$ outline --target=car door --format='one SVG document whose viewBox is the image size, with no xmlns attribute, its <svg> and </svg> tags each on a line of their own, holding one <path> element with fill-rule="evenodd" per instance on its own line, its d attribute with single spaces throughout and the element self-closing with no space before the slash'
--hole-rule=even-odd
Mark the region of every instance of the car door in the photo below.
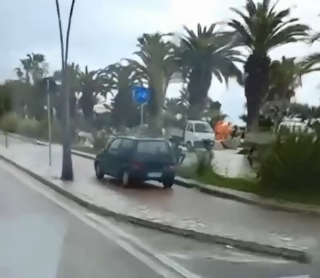
<svg viewBox="0 0 320 278">
<path fill-rule="evenodd" d="M 117 138 L 110 142 L 110 143 L 107 148 L 103 153 L 102 158 L 102 165 L 104 172 L 108 175 L 115 176 L 116 172 L 116 167 L 114 163 L 118 158 L 119 152 L 119 148 L 121 143 L 121 139 L 119 138 Z"/>
<path fill-rule="evenodd" d="M 121 173 L 122 170 L 126 168 L 131 164 L 134 151 L 135 150 L 136 142 L 135 140 L 128 138 L 122 138 L 121 143 L 119 149 L 119 153 L 117 157 L 113 162 L 116 168 L 117 173 Z"/>
</svg>

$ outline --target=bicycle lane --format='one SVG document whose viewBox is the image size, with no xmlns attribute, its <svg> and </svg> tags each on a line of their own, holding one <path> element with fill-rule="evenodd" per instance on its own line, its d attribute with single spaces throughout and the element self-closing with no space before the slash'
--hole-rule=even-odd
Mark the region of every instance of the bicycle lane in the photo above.
<svg viewBox="0 0 320 278">
<path fill-rule="evenodd" d="M 67 192 L 79 197 L 87 202 L 106 209 L 118 214 L 125 215 L 151 222 L 155 224 L 159 223 L 189 232 L 194 231 L 199 233 L 271 246 L 302 250 L 318 256 L 320 231 L 320 218 L 304 215 L 273 211 L 233 201 L 206 195 L 190 189 L 174 186 L 172 190 L 163 190 L 162 187 L 148 186 L 141 188 L 124 188 L 111 182 L 107 179 L 101 183 L 94 178 L 93 161 L 77 156 L 73 156 L 73 163 L 75 175 L 75 181 L 71 183 L 65 183 L 59 180 L 62 153 L 61 146 L 52 145 L 53 164 L 50 170 L 48 166 L 48 148 L 16 140 L 11 140 L 9 148 L 0 147 L 0 154 L 32 172 L 47 179 Z"/>
</svg>

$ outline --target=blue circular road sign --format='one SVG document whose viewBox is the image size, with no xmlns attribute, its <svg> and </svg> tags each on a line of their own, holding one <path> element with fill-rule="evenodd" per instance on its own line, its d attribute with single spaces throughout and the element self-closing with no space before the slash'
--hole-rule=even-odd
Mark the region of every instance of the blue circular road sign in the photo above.
<svg viewBox="0 0 320 278">
<path fill-rule="evenodd" d="M 135 86 L 133 89 L 133 96 L 132 94 L 133 99 L 137 104 L 142 105 L 148 102 L 150 98 L 150 92 L 147 88 L 140 86 Z"/>
</svg>

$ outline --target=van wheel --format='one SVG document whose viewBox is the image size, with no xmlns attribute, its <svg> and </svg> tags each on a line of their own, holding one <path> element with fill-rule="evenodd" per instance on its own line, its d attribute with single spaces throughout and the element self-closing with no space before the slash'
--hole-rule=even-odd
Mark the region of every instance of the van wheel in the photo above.
<svg viewBox="0 0 320 278">
<path fill-rule="evenodd" d="M 96 177 L 98 180 L 102 180 L 104 176 L 104 174 L 100 164 L 97 162 L 95 164 L 95 169 Z"/>
<path fill-rule="evenodd" d="M 192 151 L 193 147 L 192 149 L 192 145 L 191 142 L 188 141 L 186 144 L 186 147 L 188 151 Z"/>
</svg>

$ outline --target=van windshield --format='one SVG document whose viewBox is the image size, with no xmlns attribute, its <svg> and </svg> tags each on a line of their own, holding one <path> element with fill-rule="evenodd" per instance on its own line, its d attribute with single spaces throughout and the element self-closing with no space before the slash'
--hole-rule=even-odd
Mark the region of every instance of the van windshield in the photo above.
<svg viewBox="0 0 320 278">
<path fill-rule="evenodd" d="M 210 125 L 206 123 L 196 123 L 195 126 L 195 132 L 198 133 L 212 133 L 213 131 Z"/>
</svg>

